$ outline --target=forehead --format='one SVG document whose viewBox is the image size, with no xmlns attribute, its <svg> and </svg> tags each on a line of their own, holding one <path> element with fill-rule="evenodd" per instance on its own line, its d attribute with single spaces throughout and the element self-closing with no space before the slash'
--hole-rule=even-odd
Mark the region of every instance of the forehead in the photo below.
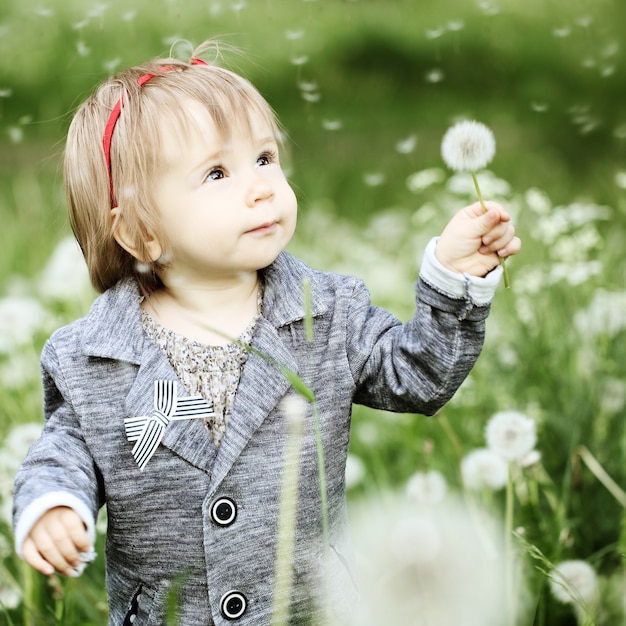
<svg viewBox="0 0 626 626">
<path fill-rule="evenodd" d="M 270 137 L 276 139 L 277 132 L 272 120 L 267 118 L 263 111 L 253 110 L 233 114 L 224 120 L 221 115 L 216 115 L 213 107 L 193 99 L 187 99 L 180 102 L 179 113 L 173 119 L 165 120 L 159 126 L 159 141 L 158 152 L 162 166 L 168 167 L 182 158 L 189 159 L 201 158 L 209 153 L 225 151 L 234 139 L 249 138 L 253 142 Z"/>
</svg>

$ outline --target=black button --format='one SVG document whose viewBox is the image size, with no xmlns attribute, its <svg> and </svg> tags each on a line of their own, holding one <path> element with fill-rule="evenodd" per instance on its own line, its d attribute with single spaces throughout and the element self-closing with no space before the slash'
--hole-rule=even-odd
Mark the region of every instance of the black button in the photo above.
<svg viewBox="0 0 626 626">
<path fill-rule="evenodd" d="M 237 515 L 237 508 L 235 502 L 231 499 L 227 497 L 220 497 L 211 505 L 210 512 L 211 520 L 218 526 L 226 527 L 234 523 Z"/>
<path fill-rule="evenodd" d="M 223 595 L 220 601 L 220 611 L 223 617 L 228 620 L 235 620 L 241 617 L 245 612 L 247 608 L 247 600 L 244 594 L 236 590 L 232 590 Z"/>
</svg>

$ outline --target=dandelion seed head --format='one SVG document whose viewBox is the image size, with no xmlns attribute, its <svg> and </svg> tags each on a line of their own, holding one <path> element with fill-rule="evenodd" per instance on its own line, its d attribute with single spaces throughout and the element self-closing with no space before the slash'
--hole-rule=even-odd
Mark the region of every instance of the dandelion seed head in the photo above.
<svg viewBox="0 0 626 626">
<path fill-rule="evenodd" d="M 447 27 L 449 31 L 456 32 L 462 30 L 465 26 L 465 25 L 464 21 L 460 20 L 452 20 L 448 22 Z"/>
<path fill-rule="evenodd" d="M 508 468 L 505 459 L 500 455 L 490 449 L 480 448 L 470 452 L 462 459 L 461 466 L 461 474 L 463 479 L 463 483 L 470 489 L 476 490 L 489 489 L 495 491 L 501 489 L 506 485 L 508 477 Z"/>
<path fill-rule="evenodd" d="M 409 479 L 406 486 L 406 493 L 409 498 L 421 504 L 428 505 L 438 504 L 444 500 L 447 494 L 448 488 L 447 483 L 443 475 L 434 469 L 426 472 L 415 472 Z"/>
<path fill-rule="evenodd" d="M 13 92 L 14 91 L 10 88 L 0 88 L 0 98 L 8 98 L 12 96 Z"/>
<path fill-rule="evenodd" d="M 503 559 L 493 557 L 502 549 L 502 528 L 488 515 L 481 516 L 481 528 L 477 526 L 467 508 L 454 497 L 437 506 L 425 508 L 405 497 L 386 497 L 384 506 L 378 501 L 362 501 L 351 509 L 351 526 L 363 597 L 362 611 L 349 623 L 355 626 L 373 626 L 377 624 L 409 624 L 426 623 L 440 626 L 459 623 L 465 626 L 499 626 L 504 609 L 504 592 Z"/>
<path fill-rule="evenodd" d="M 525 468 L 529 468 L 538 465 L 541 461 L 541 455 L 540 451 L 533 449 L 524 456 L 521 460 L 521 466 Z"/>
<path fill-rule="evenodd" d="M 388 540 L 388 547 L 393 558 L 396 562 L 404 566 L 423 565 L 433 561 L 437 556 L 441 548 L 441 536 L 433 521 L 424 516 L 416 515 L 413 519 L 402 519 L 392 525 L 389 531 Z"/>
<path fill-rule="evenodd" d="M 536 440 L 535 422 L 520 412 L 512 411 L 502 411 L 493 415 L 488 422 L 486 428 L 486 439 L 488 448 L 500 455 L 505 459 L 518 461 L 526 455 L 534 447 Z"/>
<path fill-rule="evenodd" d="M 472 120 L 460 121 L 448 129 L 443 138 L 441 146 L 441 156 L 450 169 L 459 172 L 474 172 L 483 168 L 490 163 L 495 154 L 495 139 L 490 129 L 482 123 Z"/>
<path fill-rule="evenodd" d="M 596 597 L 598 589 L 598 579 L 595 571 L 587 562 L 580 560 L 568 560 L 558 564 L 550 576 L 550 588 L 553 595 L 560 602 L 566 604 L 577 604 L 581 601 L 586 604 L 592 602 Z"/>
</svg>

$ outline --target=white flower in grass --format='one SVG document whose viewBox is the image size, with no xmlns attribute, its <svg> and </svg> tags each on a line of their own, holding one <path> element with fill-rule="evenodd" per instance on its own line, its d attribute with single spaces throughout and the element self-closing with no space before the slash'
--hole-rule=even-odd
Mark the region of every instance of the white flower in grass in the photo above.
<svg viewBox="0 0 626 626">
<path fill-rule="evenodd" d="M 494 558 L 494 554 L 501 554 L 503 533 L 499 524 L 484 512 L 479 526 L 471 513 L 463 503 L 451 497 L 436 507 L 424 507 L 407 498 L 388 496 L 381 502 L 378 498 L 351 505 L 351 526 L 358 578 L 362 592 L 362 602 L 350 622 L 350 626 L 372 626 L 380 624 L 427 624 L 431 626 L 448 626 L 453 623 L 468 626 L 500 626 L 505 608 L 505 564 L 503 558 Z"/>
<path fill-rule="evenodd" d="M 514 411 L 504 411 L 494 414 L 486 426 L 486 438 L 488 448 L 499 454 L 506 459 L 519 461 L 532 450 L 536 442 L 536 434 L 534 421 L 521 413 Z"/>
<path fill-rule="evenodd" d="M 21 601 L 22 596 L 22 592 L 19 585 L 12 579 L 8 579 L 3 576 L 0 580 L 0 607 L 7 609 L 14 609 L 18 607 Z"/>
<path fill-rule="evenodd" d="M 580 560 L 568 560 L 558 564 L 550 576 L 550 588 L 552 593 L 557 600 L 565 604 L 578 604 L 582 603 L 587 604 L 592 603 L 596 598 L 598 587 L 598 579 L 595 571 L 587 562 Z"/>
<path fill-rule="evenodd" d="M 448 129 L 443 138 L 441 146 L 441 152 L 443 160 L 452 170 L 462 172 L 474 172 L 483 168 L 490 163 L 495 154 L 495 139 L 490 129 L 480 122 L 469 120 L 460 122 Z"/>
<path fill-rule="evenodd" d="M 35 333 L 45 328 L 49 320 L 49 314 L 36 299 L 26 296 L 10 296 L 0 300 L 0 353 L 8 354 L 13 350 L 21 346 L 31 344 Z"/>
<path fill-rule="evenodd" d="M 366 472 L 363 462 L 359 457 L 353 454 L 349 454 L 346 461 L 345 476 L 346 488 L 349 489 L 358 485 L 362 482 Z"/>
<path fill-rule="evenodd" d="M 485 488 L 493 490 L 498 490 L 502 488 L 506 485 L 508 477 L 508 468 L 506 460 L 500 455 L 490 449 L 482 448 L 471 451 L 463 458 L 461 464 L 461 472 L 464 484 L 471 489 L 479 490 Z"/>
<path fill-rule="evenodd" d="M 73 237 L 67 237 L 58 244 L 43 271 L 40 278 L 40 290 L 43 296 L 56 300 L 71 301 L 87 293 L 90 285 L 88 271 L 84 258 L 76 241 Z"/>
<path fill-rule="evenodd" d="M 406 494 L 413 500 L 421 504 L 436 504 L 444 500 L 447 493 L 447 483 L 443 475 L 434 469 L 426 472 L 417 472 L 412 475 L 406 485 Z"/>
</svg>

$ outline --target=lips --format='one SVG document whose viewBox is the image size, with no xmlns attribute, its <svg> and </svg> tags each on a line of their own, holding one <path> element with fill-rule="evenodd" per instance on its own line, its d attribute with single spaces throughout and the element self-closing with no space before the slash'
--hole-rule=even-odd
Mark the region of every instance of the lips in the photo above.
<svg viewBox="0 0 626 626">
<path fill-rule="evenodd" d="M 278 220 L 266 222 L 246 231 L 246 234 L 267 234 L 271 233 L 275 231 L 278 225 Z"/>
</svg>

